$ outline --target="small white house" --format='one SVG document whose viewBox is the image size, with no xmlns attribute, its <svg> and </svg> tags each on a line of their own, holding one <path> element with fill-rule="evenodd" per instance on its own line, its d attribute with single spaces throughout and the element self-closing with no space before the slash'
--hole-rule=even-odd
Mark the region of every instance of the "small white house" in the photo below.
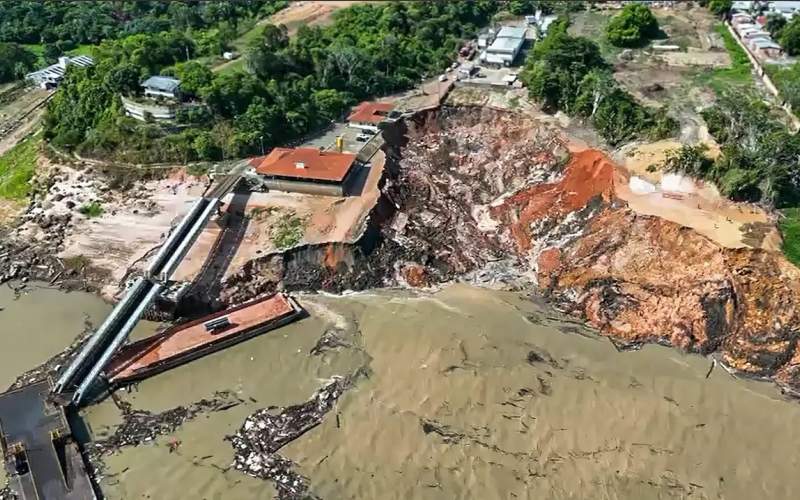
<svg viewBox="0 0 800 500">
<path fill-rule="evenodd" d="M 180 81 L 174 78 L 165 76 L 152 76 L 142 83 L 142 87 L 144 90 L 144 95 L 148 97 L 160 97 L 172 99 L 180 99 Z"/>
</svg>

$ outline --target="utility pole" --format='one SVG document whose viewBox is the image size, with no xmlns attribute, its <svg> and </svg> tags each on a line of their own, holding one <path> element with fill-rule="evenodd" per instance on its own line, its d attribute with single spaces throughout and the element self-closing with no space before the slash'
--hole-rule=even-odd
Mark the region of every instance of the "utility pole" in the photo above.
<svg viewBox="0 0 800 500">
<path fill-rule="evenodd" d="M 265 153 L 264 152 L 263 136 L 262 134 L 259 138 L 260 140 L 261 153 L 262 157 Z"/>
</svg>

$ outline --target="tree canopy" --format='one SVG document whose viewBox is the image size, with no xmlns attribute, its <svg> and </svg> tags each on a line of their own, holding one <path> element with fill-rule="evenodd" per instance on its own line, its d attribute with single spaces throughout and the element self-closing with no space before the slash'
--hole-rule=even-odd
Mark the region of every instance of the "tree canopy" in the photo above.
<svg viewBox="0 0 800 500">
<path fill-rule="evenodd" d="M 243 19 L 267 15 L 284 6 L 288 2 L 270 0 L 193 1 L 167 2 L 155 0 L 126 0 L 110 2 L 97 0 L 80 1 L 2 0 L 0 4 L 0 41 L 34 44 L 68 41 L 78 44 L 97 44 L 104 40 L 140 33 L 155 33 L 170 30 L 200 30 L 222 25 L 237 26 Z"/>
<path fill-rule="evenodd" d="M 800 54 L 800 17 L 796 16 L 783 27 L 780 31 L 779 40 L 780 44 L 786 52 L 788 54 L 793 56 Z"/>
<path fill-rule="evenodd" d="M 721 144 L 721 155 L 713 162 L 694 162 L 700 168 L 686 168 L 686 162 L 678 163 L 679 168 L 699 177 L 711 180 L 717 184 L 725 195 L 734 199 L 762 203 L 779 208 L 796 205 L 800 199 L 800 138 L 797 134 L 789 132 L 783 124 L 772 114 L 772 110 L 758 96 L 738 92 L 723 94 L 714 106 L 702 112 L 713 137 Z"/>
<path fill-rule="evenodd" d="M 96 64 L 92 69 L 70 72 L 49 107 L 44 133 L 54 144 L 75 148 L 83 153 L 134 162 L 210 160 L 259 153 L 262 143 L 265 149 L 294 140 L 342 115 L 348 106 L 362 99 L 406 89 L 444 69 L 454 58 L 462 39 L 475 34 L 479 26 L 487 24 L 499 5 L 490 0 L 450 2 L 400 2 L 357 5 L 337 11 L 331 26 L 303 26 L 289 39 L 286 27 L 266 25 L 245 53 L 248 71 L 212 73 L 194 61 L 186 61 L 201 52 L 196 36 L 191 32 L 171 31 L 150 34 L 142 33 L 102 43 L 96 50 Z M 182 111 L 177 118 L 184 125 L 179 131 L 156 124 L 143 124 L 123 115 L 118 95 L 137 91 L 139 82 L 150 74 L 172 74 L 182 80 L 182 89 L 202 99 L 207 107 Z"/>
<path fill-rule="evenodd" d="M 33 69 L 37 59 L 36 55 L 18 44 L 14 43 L 0 43 L 0 84 L 22 78 L 28 72 Z"/>
<path fill-rule="evenodd" d="M 569 114 L 590 119 L 600 135 L 613 146 L 642 135 L 661 138 L 672 133 L 677 124 L 663 113 L 641 106 L 635 99 L 616 84 L 611 73 L 611 69 L 603 59 L 598 46 L 587 38 L 570 36 L 566 31 L 568 20 L 560 19 L 550 27 L 546 38 L 536 45 L 527 58 L 521 77 L 528 87 L 530 96 L 541 102 L 544 109 L 551 112 L 561 110 Z"/>
<path fill-rule="evenodd" d="M 649 40 L 658 36 L 659 32 L 659 28 L 657 20 L 648 7 L 642 4 L 634 3 L 625 6 L 620 13 L 613 17 L 608 24 L 606 30 L 606 34 L 610 43 L 619 47 L 637 47 L 643 45 Z"/>
</svg>

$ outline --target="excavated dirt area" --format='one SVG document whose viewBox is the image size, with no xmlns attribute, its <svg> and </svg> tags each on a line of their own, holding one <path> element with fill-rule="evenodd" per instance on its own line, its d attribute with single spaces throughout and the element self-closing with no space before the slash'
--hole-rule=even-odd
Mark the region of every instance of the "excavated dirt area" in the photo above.
<svg viewBox="0 0 800 500">
<path fill-rule="evenodd" d="M 658 217 L 637 213 L 617 194 L 622 170 L 599 151 L 589 149 L 569 155 L 560 137 L 523 115 L 477 107 L 445 107 L 437 111 L 421 113 L 387 134 L 387 180 L 383 188 L 385 200 L 372 214 L 374 230 L 360 246 L 309 246 L 296 252 L 250 261 L 224 291 L 231 300 L 274 288 L 342 290 L 401 284 L 424 287 L 463 277 L 477 283 L 538 290 L 562 310 L 583 319 L 624 347 L 637 347 L 644 342 L 657 342 L 716 356 L 728 366 L 752 376 L 773 378 L 787 391 L 800 390 L 800 353 L 795 355 L 799 320 L 796 310 L 800 299 L 800 272 L 779 253 L 762 249 L 725 247 L 693 229 Z"/>
</svg>

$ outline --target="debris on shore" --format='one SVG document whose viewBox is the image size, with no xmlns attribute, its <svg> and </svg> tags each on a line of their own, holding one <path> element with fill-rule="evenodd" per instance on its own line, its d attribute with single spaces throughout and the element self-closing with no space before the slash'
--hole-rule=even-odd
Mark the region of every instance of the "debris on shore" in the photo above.
<svg viewBox="0 0 800 500">
<path fill-rule="evenodd" d="M 293 470 L 293 462 L 277 454 L 281 448 L 318 425 L 322 422 L 325 414 L 331 410 L 338 399 L 351 385 L 351 378 L 335 377 L 321 388 L 305 403 L 277 409 L 262 409 L 247 418 L 237 434 L 225 438 L 230 441 L 235 451 L 234 468 L 250 476 L 273 481 L 278 491 L 278 499 L 285 500 L 315 497 L 309 493 L 307 480 Z"/>
</svg>

